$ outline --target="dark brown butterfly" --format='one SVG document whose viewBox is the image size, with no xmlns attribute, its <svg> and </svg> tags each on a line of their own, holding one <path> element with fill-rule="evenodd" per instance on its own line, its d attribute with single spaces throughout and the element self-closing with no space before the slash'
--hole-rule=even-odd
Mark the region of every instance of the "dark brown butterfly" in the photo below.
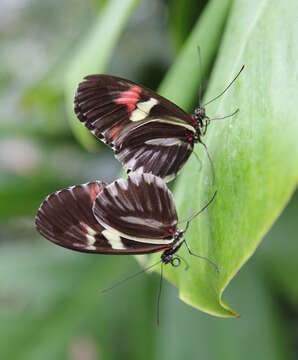
<svg viewBox="0 0 298 360">
<path fill-rule="evenodd" d="M 108 185 L 98 181 L 72 187 L 58 191 L 48 196 L 41 205 L 36 216 L 36 226 L 41 235 L 61 246 L 77 251 L 116 255 L 143 254 L 162 251 L 161 260 L 164 264 L 170 263 L 175 266 L 175 261 L 180 263 L 179 257 L 173 256 L 184 242 L 191 254 L 192 254 L 184 238 L 184 234 L 191 219 L 188 220 L 186 228 L 182 230 L 177 227 L 178 220 L 172 194 L 162 179 L 151 174 L 145 174 L 138 171 L 129 175 L 127 179 L 119 179 Z M 215 194 L 212 199 L 197 215 L 213 200 Z"/>
<path fill-rule="evenodd" d="M 74 109 L 79 119 L 96 137 L 104 142 L 113 149 L 115 156 L 122 164 L 128 173 L 140 169 L 145 173 L 151 173 L 162 178 L 166 182 L 172 180 L 183 166 L 191 154 L 195 143 L 202 143 L 202 137 L 206 132 L 208 125 L 212 119 L 206 115 L 204 106 L 221 96 L 231 85 L 239 75 L 243 67 L 234 79 L 222 93 L 202 106 L 196 108 L 193 115 L 187 113 L 173 103 L 149 89 L 128 80 L 108 75 L 90 75 L 85 77 L 83 82 L 79 84 L 74 101 Z M 236 112 L 228 116 L 233 116 Z"/>
</svg>

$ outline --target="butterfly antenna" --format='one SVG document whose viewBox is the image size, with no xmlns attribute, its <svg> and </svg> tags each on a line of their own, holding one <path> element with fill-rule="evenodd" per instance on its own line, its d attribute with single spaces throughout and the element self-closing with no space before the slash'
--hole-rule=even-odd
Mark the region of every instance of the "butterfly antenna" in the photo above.
<svg viewBox="0 0 298 360">
<path fill-rule="evenodd" d="M 214 118 L 209 119 L 211 118 L 208 119 L 211 121 L 218 120 L 222 120 L 233 116 L 239 112 L 239 108 L 237 109 L 232 113 L 228 115 L 222 117 Z"/>
<path fill-rule="evenodd" d="M 111 286 L 100 290 L 101 293 L 104 293 L 109 291 L 121 285 L 127 281 L 132 279 L 144 273 L 152 268 L 162 262 L 162 260 L 159 260 L 159 261 L 131 275 L 117 282 Z"/>
<path fill-rule="evenodd" d="M 244 66 L 243 64 L 240 70 L 234 78 L 224 90 L 218 95 L 201 106 L 203 106 L 204 107 L 212 102 L 216 100 L 224 94 L 231 86 L 239 76 L 242 71 L 243 71 L 244 67 Z"/>
<path fill-rule="evenodd" d="M 212 186 L 216 185 L 215 184 L 215 172 L 214 165 L 212 159 L 210 155 L 207 147 L 206 144 L 201 141 L 200 142 L 203 146 L 205 150 L 210 164 L 212 176 Z"/>
<path fill-rule="evenodd" d="M 217 273 L 219 273 L 219 269 L 217 265 L 212 261 L 206 257 L 193 253 L 190 248 L 187 242 L 186 241 L 185 239 L 184 242 L 190 255 L 194 256 L 207 261 L 208 263 L 214 267 Z"/>
<path fill-rule="evenodd" d="M 201 103 L 202 97 L 202 68 L 201 53 L 200 46 L 197 47 L 198 52 L 199 62 L 200 77 L 199 79 L 200 83 L 199 87 L 198 102 L 198 104 L 199 108 Z"/>
<path fill-rule="evenodd" d="M 184 230 L 182 231 L 186 232 L 188 228 L 191 221 L 196 217 L 202 213 L 213 201 L 214 200 L 217 193 L 217 190 L 216 190 L 211 198 L 208 202 L 208 203 L 203 206 L 198 212 L 194 213 L 191 217 L 186 220 L 179 222 L 179 224 L 184 223 L 186 222 L 186 226 Z"/>
<path fill-rule="evenodd" d="M 161 266 L 160 279 L 159 289 L 157 301 L 157 326 L 159 326 L 160 322 L 160 302 L 162 290 L 163 274 L 163 262 L 161 262 Z"/>
</svg>

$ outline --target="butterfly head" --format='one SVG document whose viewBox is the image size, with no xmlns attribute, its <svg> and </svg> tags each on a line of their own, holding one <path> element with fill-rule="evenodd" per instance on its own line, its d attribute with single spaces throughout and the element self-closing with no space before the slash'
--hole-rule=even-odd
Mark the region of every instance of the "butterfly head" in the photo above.
<svg viewBox="0 0 298 360">
<path fill-rule="evenodd" d="M 197 121 L 202 121 L 206 116 L 206 111 L 204 107 L 200 107 L 200 106 L 196 108 L 194 112 L 194 116 Z"/>
<path fill-rule="evenodd" d="M 204 136 L 206 134 L 207 128 L 210 122 L 210 120 L 208 116 L 206 116 L 206 114 L 205 107 L 200 107 L 200 106 L 196 108 L 193 115 L 194 122 L 196 130 L 196 139 L 199 140 L 200 138 L 200 136 Z"/>
</svg>

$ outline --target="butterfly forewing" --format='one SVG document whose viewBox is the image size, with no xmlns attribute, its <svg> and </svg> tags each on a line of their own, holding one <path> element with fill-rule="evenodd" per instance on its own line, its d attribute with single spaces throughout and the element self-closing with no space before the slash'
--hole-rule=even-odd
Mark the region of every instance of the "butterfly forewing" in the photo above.
<svg viewBox="0 0 298 360">
<path fill-rule="evenodd" d="M 127 171 L 134 171 L 143 167 L 143 172 L 152 173 L 168 181 L 174 177 L 192 152 L 193 143 L 192 138 L 196 131 L 194 125 L 192 117 L 177 106 L 154 92 L 144 87 L 127 80 L 112 76 L 104 75 L 92 75 L 86 77 L 78 88 L 75 99 L 75 111 L 78 117 L 93 134 L 106 143 L 114 150 L 116 156 Z M 148 164 L 149 157 L 155 159 Z"/>
<path fill-rule="evenodd" d="M 177 216 L 172 195 L 161 178 L 159 178 L 151 174 L 145 174 L 138 171 L 129 175 L 127 180 L 120 179 L 107 186 L 98 196 L 93 207 L 93 211 L 96 218 L 104 227 L 112 230 L 130 239 L 140 242 L 156 244 L 170 244 L 173 240 L 173 233 L 176 229 L 177 223 Z"/>
<path fill-rule="evenodd" d="M 92 207 L 96 198 L 101 190 L 105 187 L 104 183 L 97 181 L 64 189 L 56 192 L 48 196 L 39 208 L 36 218 L 36 226 L 39 233 L 49 240 L 61 246 L 74 250 L 85 252 L 109 254 L 143 254 L 161 250 L 165 246 L 154 244 L 142 244 L 116 235 L 99 224 L 93 214 Z"/>
<path fill-rule="evenodd" d="M 55 192 L 47 197 L 40 207 L 36 219 L 36 225 L 39 232 L 48 239 L 63 246 L 76 249 L 83 250 L 93 249 L 94 244 L 99 245 L 103 228 L 95 219 L 91 210 L 94 201 L 99 192 L 106 185 L 100 182 L 94 182 L 86 184 L 75 186 Z"/>
</svg>

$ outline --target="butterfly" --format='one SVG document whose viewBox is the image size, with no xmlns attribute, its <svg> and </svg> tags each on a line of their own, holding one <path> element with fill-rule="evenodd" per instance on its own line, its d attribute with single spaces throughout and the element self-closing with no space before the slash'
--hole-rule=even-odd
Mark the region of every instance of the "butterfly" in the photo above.
<svg viewBox="0 0 298 360">
<path fill-rule="evenodd" d="M 170 264 L 175 267 L 180 265 L 181 259 L 186 262 L 177 252 L 184 243 L 188 251 L 192 255 L 208 261 L 219 272 L 217 265 L 207 258 L 192 252 L 184 236 L 192 219 L 206 209 L 215 197 L 216 191 L 208 203 L 198 212 L 186 221 L 187 226 L 183 229 L 178 229 L 178 219 L 173 196 L 162 179 L 150 173 L 143 173 L 139 170 L 129 174 L 127 179 L 119 179 L 108 185 L 100 180 L 70 187 L 53 193 L 46 198 L 38 210 L 35 221 L 36 227 L 40 234 L 54 243 L 63 247 L 82 252 L 117 255 L 147 254 L 157 252 L 162 252 L 159 261 L 103 290 L 107 291 L 161 263 L 161 274 L 157 305 L 157 326 L 159 322 L 159 306 L 162 286 L 163 272 L 163 264 Z"/>
<path fill-rule="evenodd" d="M 187 221 L 186 229 L 178 229 L 178 219 L 172 193 L 160 177 L 139 171 L 129 174 L 127 179 L 119 179 L 108 185 L 100 181 L 96 181 L 63 189 L 48 196 L 41 205 L 37 213 L 35 222 L 38 232 L 47 239 L 63 247 L 82 252 L 116 255 L 146 254 L 156 252 L 161 252 L 161 262 L 165 264 L 171 263 L 174 267 L 181 261 L 175 254 L 184 242 L 189 252 L 194 255 L 184 238 L 184 234 L 192 218 Z M 208 204 L 194 216 L 196 216 L 209 205 L 214 198 L 215 194 Z"/>
<path fill-rule="evenodd" d="M 147 88 L 131 81 L 119 77 L 107 75 L 88 75 L 78 86 L 74 101 L 74 110 L 79 120 L 99 139 L 108 145 L 114 152 L 116 158 L 120 161 L 127 173 L 140 169 L 145 173 L 151 173 L 161 178 L 166 182 L 171 181 L 178 173 L 192 153 L 195 143 L 200 142 L 207 150 L 206 145 L 202 142 L 202 138 L 205 134 L 210 121 L 221 119 L 234 115 L 238 110 L 227 116 L 211 119 L 206 115 L 205 106 L 219 97 L 229 88 L 243 70 L 244 65 L 236 76 L 221 94 L 201 106 L 199 101 L 199 106 L 194 110 L 194 114 L 190 115 L 170 101 Z M 208 159 L 211 160 L 207 151 Z"/>
</svg>

